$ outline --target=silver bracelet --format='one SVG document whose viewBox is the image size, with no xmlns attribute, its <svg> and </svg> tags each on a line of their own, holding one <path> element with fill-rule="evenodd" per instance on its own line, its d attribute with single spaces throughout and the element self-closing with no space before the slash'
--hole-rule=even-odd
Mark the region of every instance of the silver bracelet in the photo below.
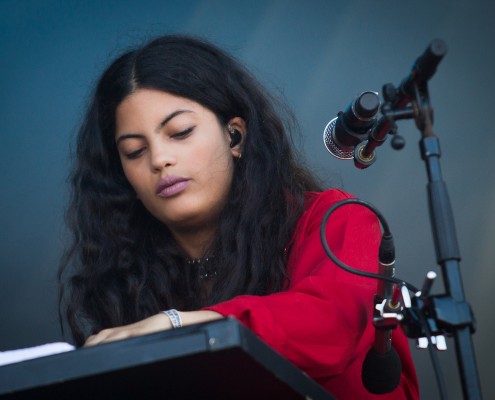
<svg viewBox="0 0 495 400">
<path fill-rule="evenodd" d="M 161 312 L 168 316 L 171 322 L 174 329 L 182 327 L 182 321 L 181 317 L 179 313 L 176 309 L 172 309 L 164 311 Z"/>
</svg>

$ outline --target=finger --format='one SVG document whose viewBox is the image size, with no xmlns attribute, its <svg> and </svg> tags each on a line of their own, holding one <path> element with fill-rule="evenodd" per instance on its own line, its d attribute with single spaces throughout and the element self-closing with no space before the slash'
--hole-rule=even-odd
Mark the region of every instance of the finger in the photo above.
<svg viewBox="0 0 495 400">
<path fill-rule="evenodd" d="M 96 345 L 110 341 L 112 337 L 115 337 L 115 332 L 116 334 L 117 329 L 105 329 L 94 335 L 91 335 L 86 341 L 83 347 L 87 347 Z"/>
</svg>

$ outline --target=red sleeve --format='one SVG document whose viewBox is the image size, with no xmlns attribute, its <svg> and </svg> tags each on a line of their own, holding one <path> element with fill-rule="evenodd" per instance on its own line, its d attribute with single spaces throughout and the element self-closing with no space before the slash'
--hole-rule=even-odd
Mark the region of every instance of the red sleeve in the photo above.
<svg viewBox="0 0 495 400">
<path fill-rule="evenodd" d="M 310 194 L 308 198 L 309 205 L 298 222 L 289 251 L 288 271 L 291 283 L 286 291 L 265 296 L 239 296 L 233 299 L 207 308 L 226 316 L 234 316 L 253 331 L 269 345 L 319 382 L 338 398 L 371 398 L 362 386 L 360 375 L 362 360 L 373 343 L 374 331 L 372 324 L 373 297 L 377 287 L 375 280 L 354 275 L 340 269 L 325 254 L 320 241 L 320 224 L 324 214 L 333 204 L 350 196 L 341 191 L 332 190 L 318 194 Z M 380 229 L 376 217 L 366 208 L 355 205 L 348 205 L 338 209 L 330 218 L 327 225 L 326 234 L 329 245 L 338 258 L 350 266 L 364 270 L 376 272 Z M 413 394 L 417 384 L 406 340 L 401 340 L 406 355 L 407 373 L 412 375 L 403 377 L 401 392 L 412 394 L 398 396 L 395 390 L 393 399 L 416 398 Z M 344 397 L 339 396 L 341 389 Z"/>
</svg>

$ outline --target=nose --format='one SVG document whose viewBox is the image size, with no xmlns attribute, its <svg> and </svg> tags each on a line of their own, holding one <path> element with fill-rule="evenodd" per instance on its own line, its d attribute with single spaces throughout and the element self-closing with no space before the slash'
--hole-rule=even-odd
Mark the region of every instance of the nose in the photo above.
<svg viewBox="0 0 495 400">
<path fill-rule="evenodd" d="M 164 168 L 172 166 L 176 164 L 176 157 L 172 153 L 170 147 L 169 149 L 162 147 L 156 147 L 151 149 L 151 167 L 153 171 L 159 172 Z"/>
</svg>

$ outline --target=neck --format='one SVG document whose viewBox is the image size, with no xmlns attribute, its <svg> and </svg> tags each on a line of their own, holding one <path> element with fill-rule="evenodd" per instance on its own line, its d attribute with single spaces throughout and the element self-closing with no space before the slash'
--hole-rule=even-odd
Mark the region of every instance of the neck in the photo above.
<svg viewBox="0 0 495 400">
<path fill-rule="evenodd" d="M 183 249 L 187 256 L 194 259 L 197 258 L 201 258 L 208 255 L 206 253 L 213 241 L 215 235 L 216 229 L 213 227 L 208 227 L 201 228 L 197 228 L 189 230 L 183 230 L 171 229 L 172 234 L 179 246 Z"/>
</svg>

